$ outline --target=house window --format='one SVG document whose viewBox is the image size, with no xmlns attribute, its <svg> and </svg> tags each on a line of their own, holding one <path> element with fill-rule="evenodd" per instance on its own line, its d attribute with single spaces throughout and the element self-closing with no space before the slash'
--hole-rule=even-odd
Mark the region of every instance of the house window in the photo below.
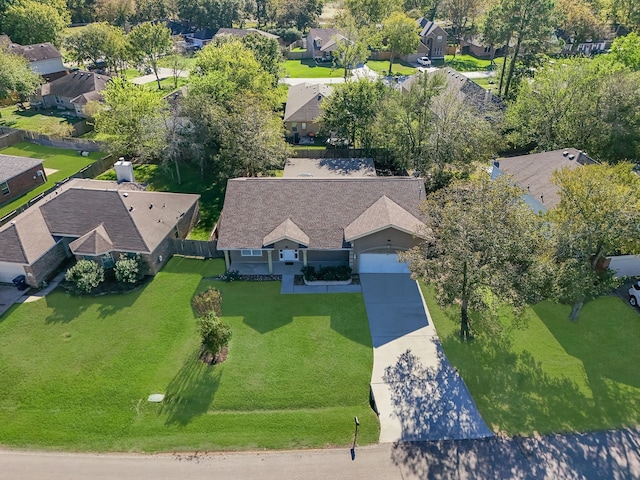
<svg viewBox="0 0 640 480">
<path fill-rule="evenodd" d="M 10 189 L 7 182 L 6 181 L 1 183 L 0 184 L 0 191 L 1 191 L 3 195 L 9 195 L 10 191 Z"/>
<path fill-rule="evenodd" d="M 64 100 L 60 97 L 61 96 L 55 95 L 55 99 L 56 103 L 60 105 L 64 104 Z"/>
<path fill-rule="evenodd" d="M 439 35 L 437 37 L 437 42 L 442 42 L 442 37 L 443 36 Z"/>
<path fill-rule="evenodd" d="M 292 122 L 291 125 L 291 130 L 292 132 L 296 132 L 298 131 L 297 126 L 298 125 L 297 122 Z"/>
<path fill-rule="evenodd" d="M 262 250 L 243 249 L 242 251 L 241 249 L 241 256 L 245 257 L 252 256 L 262 256 Z"/>
<path fill-rule="evenodd" d="M 115 264 L 115 263 L 111 254 L 109 253 L 108 253 L 101 256 L 101 261 L 104 268 L 113 268 Z"/>
<path fill-rule="evenodd" d="M 484 48 L 484 53 L 489 53 L 491 49 L 491 47 L 489 46 Z"/>
<path fill-rule="evenodd" d="M 302 130 L 306 130 L 306 123 L 302 122 L 304 123 L 301 123 L 301 126 Z"/>
</svg>

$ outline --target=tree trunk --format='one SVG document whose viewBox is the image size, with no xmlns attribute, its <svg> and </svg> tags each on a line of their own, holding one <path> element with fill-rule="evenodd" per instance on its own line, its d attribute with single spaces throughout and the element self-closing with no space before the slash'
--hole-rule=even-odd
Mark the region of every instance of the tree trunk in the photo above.
<svg viewBox="0 0 640 480">
<path fill-rule="evenodd" d="M 569 319 L 572 321 L 574 321 L 578 320 L 579 315 L 582 308 L 584 304 L 584 300 L 578 300 L 573 304 L 571 312 Z"/>
<path fill-rule="evenodd" d="M 504 60 L 503 63 L 500 79 L 499 86 L 499 90 L 498 94 L 502 97 L 503 84 L 504 80 L 504 76 L 507 65 L 508 51 L 508 46 L 505 46 Z"/>
<path fill-rule="evenodd" d="M 521 43 L 521 37 L 518 37 L 518 39 L 514 52 L 511 63 L 509 66 L 509 71 L 506 82 L 505 87 L 504 98 L 507 99 L 510 86 L 513 75 L 515 68 L 515 63 L 519 54 Z"/>
<path fill-rule="evenodd" d="M 175 170 L 176 168 L 177 181 L 178 185 L 181 185 L 181 176 L 179 168 L 179 164 L 177 158 L 174 159 Z"/>
<path fill-rule="evenodd" d="M 469 318 L 468 313 L 468 302 L 469 298 L 467 284 L 468 284 L 467 271 L 467 262 L 465 261 L 463 265 L 463 278 L 461 298 L 461 316 L 460 333 L 460 337 L 462 341 L 469 340 L 470 338 Z"/>
<path fill-rule="evenodd" d="M 392 67 L 394 55 L 392 54 L 395 52 L 391 51 L 390 53 L 390 57 L 389 70 L 388 75 L 391 76 L 392 74 Z"/>
</svg>

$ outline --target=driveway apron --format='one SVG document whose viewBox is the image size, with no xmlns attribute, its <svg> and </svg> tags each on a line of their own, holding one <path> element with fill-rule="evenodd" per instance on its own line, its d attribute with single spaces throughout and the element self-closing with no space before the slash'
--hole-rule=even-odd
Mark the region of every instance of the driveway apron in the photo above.
<svg viewBox="0 0 640 480">
<path fill-rule="evenodd" d="M 361 274 L 361 284 L 370 327 L 374 351 L 374 362 L 371 383 L 372 392 L 381 425 L 380 442 L 415 441 L 481 438 L 493 435 L 481 417 L 467 388 L 457 371 L 446 359 L 417 283 L 407 274 Z"/>
</svg>

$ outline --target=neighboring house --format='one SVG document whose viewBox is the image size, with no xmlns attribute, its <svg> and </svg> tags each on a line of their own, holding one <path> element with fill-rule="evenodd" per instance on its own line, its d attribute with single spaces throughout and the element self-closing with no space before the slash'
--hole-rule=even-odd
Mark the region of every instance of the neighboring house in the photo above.
<svg viewBox="0 0 640 480">
<path fill-rule="evenodd" d="M 6 203 L 24 194 L 47 181 L 46 175 L 43 165 L 43 160 L 40 159 L 6 155 L 0 154 L 0 204 Z"/>
<path fill-rule="evenodd" d="M 306 41 L 307 57 L 315 60 L 324 61 L 328 61 L 332 59 L 332 52 L 336 50 L 338 46 L 337 40 L 344 38 L 338 29 L 328 28 L 310 28 Z"/>
<path fill-rule="evenodd" d="M 23 46 L 14 43 L 9 46 L 10 52 L 21 55 L 28 60 L 32 71 L 39 74 L 47 81 L 52 81 L 67 75 L 67 71 L 62 62 L 62 56 L 55 46 L 48 42 L 44 43 Z"/>
<path fill-rule="evenodd" d="M 597 163 L 583 152 L 572 148 L 568 149 L 503 158 L 496 160 L 490 170 L 491 177 L 495 178 L 505 174 L 511 176 L 519 186 L 525 190 L 525 202 L 537 213 L 544 212 L 556 206 L 560 202 L 559 188 L 551 182 L 553 172 L 565 168 L 573 169 L 592 164 Z"/>
<path fill-rule="evenodd" d="M 498 97 L 492 93 L 491 89 L 485 89 L 473 81 L 462 74 L 449 68 L 425 72 L 419 72 L 406 78 L 397 84 L 397 88 L 403 93 L 408 93 L 414 83 L 423 75 L 443 75 L 448 87 L 448 91 L 453 91 L 464 103 L 481 111 L 496 110 L 504 111 L 507 105 Z"/>
<path fill-rule="evenodd" d="M 89 101 L 96 100 L 102 100 L 101 94 L 110 78 L 108 75 L 100 74 L 84 71 L 77 71 L 46 84 L 42 85 L 39 93 L 34 96 L 32 100 L 32 106 L 41 106 L 45 108 L 55 108 L 73 110 L 78 117 L 84 117 L 84 107 Z"/>
<path fill-rule="evenodd" d="M 579 43 L 567 42 L 563 48 L 562 52 L 563 54 L 578 55 L 590 55 L 604 52 L 612 45 L 610 40 L 599 39 L 597 40 L 589 40 Z"/>
<path fill-rule="evenodd" d="M 213 30 L 207 29 L 203 29 L 192 33 L 186 34 L 184 37 L 187 42 L 195 47 L 202 48 L 211 42 L 216 32 Z"/>
<path fill-rule="evenodd" d="M 316 83 L 303 83 L 289 86 L 284 116 L 284 121 L 287 137 L 291 138 L 295 143 L 299 143 L 301 137 L 313 137 L 318 134 L 322 124 L 318 120 L 322 112 L 321 107 L 322 101 L 332 93 L 332 86 Z"/>
<path fill-rule="evenodd" d="M 238 38 L 242 38 L 250 34 L 254 33 L 258 34 L 267 38 L 276 40 L 280 44 L 282 44 L 281 39 L 278 35 L 273 34 L 260 30 L 253 28 L 244 29 L 230 28 L 220 28 L 214 36 L 214 40 L 220 38 L 226 35 L 229 36 L 233 36 Z"/>
<path fill-rule="evenodd" d="M 173 254 L 173 238 L 185 238 L 199 217 L 198 203 L 199 195 L 143 191 L 137 184 L 77 179 L 73 179 L 0 228 L 0 282 L 9 282 L 18 275 L 25 275 L 28 285 L 37 286 L 44 282 L 69 257 L 92 259 L 106 267 L 112 267 L 121 256 L 140 255 L 147 267 L 149 274 L 155 274 Z"/>
<path fill-rule="evenodd" d="M 420 38 L 420 42 L 418 46 L 418 54 L 426 56 L 433 60 L 436 59 L 444 59 L 447 45 L 447 33 L 439 26 L 433 22 L 421 17 L 416 22 L 420 29 L 419 36 Z"/>
<path fill-rule="evenodd" d="M 494 59 L 504 55 L 504 47 L 497 48 L 494 46 L 484 44 L 478 37 L 472 37 L 471 38 L 463 39 L 460 44 L 461 54 L 468 54 L 480 59 Z"/>
<path fill-rule="evenodd" d="M 275 263 L 280 262 L 302 266 L 310 264 L 316 266 L 330 264 L 351 266 L 356 273 L 375 272 L 408 272 L 407 264 L 398 262 L 397 252 L 409 249 L 418 244 L 417 232 L 424 225 L 420 219 L 419 205 L 425 198 L 424 180 L 418 178 L 402 177 L 358 178 L 241 178 L 228 180 L 223 210 L 217 226 L 218 238 L 217 248 L 224 252 L 227 269 L 242 271 L 244 264 L 261 264 L 273 273 Z"/>
</svg>

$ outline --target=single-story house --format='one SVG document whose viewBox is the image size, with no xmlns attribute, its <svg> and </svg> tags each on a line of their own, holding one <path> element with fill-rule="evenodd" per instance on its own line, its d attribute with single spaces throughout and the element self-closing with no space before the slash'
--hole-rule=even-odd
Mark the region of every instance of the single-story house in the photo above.
<svg viewBox="0 0 640 480">
<path fill-rule="evenodd" d="M 67 71 L 62 62 L 62 55 L 55 46 L 48 42 L 44 43 L 23 46 L 18 44 L 12 43 L 9 47 L 9 52 L 21 55 L 27 59 L 33 72 L 40 74 L 46 81 L 52 81 L 67 75 Z"/>
<path fill-rule="evenodd" d="M 390 272 L 408 272 L 407 265 L 398 261 L 397 253 L 415 247 L 420 242 L 416 235 L 424 225 L 420 218 L 419 204 L 426 198 L 423 179 L 408 177 L 371 177 L 347 178 L 237 178 L 228 181 L 223 210 L 217 226 L 218 241 L 217 248 L 224 252 L 227 269 L 242 271 L 244 265 L 261 264 L 272 274 L 278 263 L 298 265 L 348 265 L 357 273 Z"/>
<path fill-rule="evenodd" d="M 336 50 L 338 46 L 337 40 L 344 38 L 340 33 L 340 29 L 330 28 L 311 28 L 306 38 L 306 48 L 307 52 L 306 57 L 311 58 L 315 60 L 328 61 L 332 59 L 332 52 Z"/>
<path fill-rule="evenodd" d="M 216 32 L 214 30 L 206 29 L 202 29 L 193 33 L 189 33 L 184 35 L 185 41 L 195 47 L 202 48 L 212 41 L 214 36 Z"/>
<path fill-rule="evenodd" d="M 496 47 L 491 45 L 486 45 L 479 37 L 471 37 L 462 40 L 460 44 L 461 54 L 469 54 L 479 59 L 494 59 L 504 55 L 505 46 Z"/>
<path fill-rule="evenodd" d="M 122 256 L 140 255 L 147 267 L 149 274 L 155 274 L 173 254 L 172 239 L 186 237 L 199 218 L 198 200 L 200 195 L 144 191 L 139 185 L 132 183 L 77 179 L 72 179 L 11 221 L 0 228 L 0 282 L 11 282 L 17 275 L 25 275 L 28 285 L 37 286 L 47 280 L 66 259 L 74 256 L 78 259 L 93 259 L 108 269 Z"/>
<path fill-rule="evenodd" d="M 426 56 L 433 60 L 436 59 L 444 59 L 447 45 L 447 33 L 440 26 L 429 20 L 421 16 L 416 22 L 420 29 L 419 35 L 420 39 L 420 42 L 417 50 L 418 54 Z"/>
<path fill-rule="evenodd" d="M 89 101 L 102 100 L 101 92 L 105 88 L 107 83 L 111 78 L 110 76 L 86 71 L 77 71 L 46 84 L 42 85 L 39 93 L 34 96 L 31 103 L 46 108 L 55 108 L 73 110 L 78 117 L 84 117 L 84 107 Z"/>
<path fill-rule="evenodd" d="M 281 45 L 281 38 L 277 35 L 273 34 L 254 28 L 243 29 L 233 28 L 220 28 L 214 36 L 214 40 L 220 38 L 226 35 L 241 38 L 253 33 L 263 36 L 263 37 L 276 40 Z"/>
<path fill-rule="evenodd" d="M 301 137 L 314 137 L 320 130 L 321 124 L 318 120 L 322 113 L 321 104 L 332 92 L 332 87 L 328 85 L 313 83 L 300 83 L 289 87 L 288 91 L 284 117 L 284 121 L 287 137 L 289 137 L 296 143 L 300 142 Z"/>
<path fill-rule="evenodd" d="M 43 160 L 35 158 L 30 158 L 0 154 L 0 204 L 6 203 L 24 194 L 47 181 L 47 177 L 43 165 Z"/>
<path fill-rule="evenodd" d="M 507 174 L 511 176 L 520 187 L 526 190 L 524 200 L 536 213 L 544 212 L 555 207 L 560 202 L 559 188 L 551 182 L 552 175 L 555 171 L 565 168 L 573 169 L 597 163 L 583 152 L 573 148 L 566 149 L 497 159 L 489 170 L 492 178 Z"/>
</svg>

